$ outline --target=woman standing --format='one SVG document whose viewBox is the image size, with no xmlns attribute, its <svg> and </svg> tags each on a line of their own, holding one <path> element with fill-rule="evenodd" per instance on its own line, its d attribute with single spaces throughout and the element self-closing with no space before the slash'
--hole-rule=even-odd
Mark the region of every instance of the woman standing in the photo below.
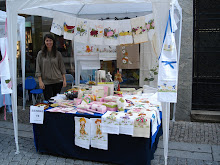
<svg viewBox="0 0 220 165">
<path fill-rule="evenodd" d="M 39 87 L 44 90 L 43 91 L 45 100 L 49 100 L 51 97 L 56 96 L 56 94 L 61 92 L 62 87 L 66 87 L 66 80 L 65 76 L 66 72 L 64 64 L 61 53 L 57 51 L 56 44 L 54 37 L 50 34 L 46 34 L 44 37 L 44 44 L 41 49 L 38 53 L 36 63 L 36 77 L 38 77 L 39 83 Z"/>
</svg>

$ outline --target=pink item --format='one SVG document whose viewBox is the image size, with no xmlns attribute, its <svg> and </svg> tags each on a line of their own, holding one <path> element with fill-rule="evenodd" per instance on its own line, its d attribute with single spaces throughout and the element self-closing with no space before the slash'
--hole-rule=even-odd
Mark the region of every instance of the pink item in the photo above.
<svg viewBox="0 0 220 165">
<path fill-rule="evenodd" d="M 117 103 L 113 102 L 109 102 L 102 104 L 107 107 L 107 111 L 117 111 L 118 110 Z"/>
<path fill-rule="evenodd" d="M 99 104 L 97 105 L 101 105 L 105 102 L 96 101 L 94 101 L 90 103 L 87 105 Z"/>
<path fill-rule="evenodd" d="M 105 113 L 107 111 L 107 107 L 103 105 L 101 105 L 97 107 L 98 112 Z"/>
<path fill-rule="evenodd" d="M 96 98 L 97 101 L 104 102 L 104 98 Z"/>
<path fill-rule="evenodd" d="M 78 105 L 81 104 L 82 100 L 83 99 L 74 98 L 74 105 Z"/>
</svg>

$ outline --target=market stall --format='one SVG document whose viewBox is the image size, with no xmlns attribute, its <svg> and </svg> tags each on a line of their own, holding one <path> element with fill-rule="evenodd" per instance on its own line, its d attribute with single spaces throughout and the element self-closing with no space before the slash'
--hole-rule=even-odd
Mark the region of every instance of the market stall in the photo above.
<svg viewBox="0 0 220 165">
<path fill-rule="evenodd" d="M 147 1 L 143 0 L 135 1 L 97 1 L 79 1 L 75 0 L 69 1 L 61 1 L 57 0 L 51 1 L 28 1 L 24 0 L 20 1 L 12 0 L 8 0 L 6 5 L 7 9 L 8 23 L 8 33 L 9 31 L 8 39 L 10 48 L 9 53 L 12 57 L 12 66 L 15 66 L 16 62 L 15 53 L 15 46 L 16 46 L 14 38 L 16 24 L 15 26 L 12 22 L 16 22 L 16 17 L 18 13 L 44 16 L 52 18 L 58 13 L 63 13 L 68 14 L 72 16 L 79 17 L 83 18 L 84 16 L 94 14 L 92 15 L 104 14 L 108 15 L 110 13 L 127 13 L 132 12 L 134 13 L 141 12 L 139 13 L 147 11 L 143 9 L 143 4 L 152 2 L 152 9 L 156 26 L 155 30 L 157 35 L 156 39 L 157 43 L 156 51 L 159 55 L 164 42 L 164 31 L 168 29 L 172 29 L 174 23 L 171 24 L 171 20 L 174 20 L 174 9 L 178 10 L 181 19 L 181 9 L 179 6 L 177 1 L 161 0 L 157 0 Z M 169 126 L 169 103 L 174 101 L 164 100 L 163 107 L 163 123 L 164 133 L 165 165 L 167 162 L 167 158 Z M 12 75 L 13 85 L 14 86 L 13 90 L 16 91 L 16 68 L 13 67 Z M 172 98 L 176 97 L 177 90 L 172 91 L 165 89 L 160 89 L 163 90 L 159 93 L 168 92 L 164 94 L 174 94 Z M 14 101 L 12 105 L 15 110 L 17 110 L 17 106 L 16 97 L 17 97 L 16 92 L 13 95 L 13 99 Z M 177 41 L 179 41 L 177 45 L 179 45 L 178 50 L 178 54 L 180 49 L 180 41 L 181 27 L 177 29 L 180 31 Z M 173 67 L 172 63 L 160 61 L 168 66 Z M 86 41 L 82 38 L 78 37 L 78 38 L 74 38 L 79 41 Z M 76 75 L 78 72 L 78 67 L 76 67 Z M 170 28 L 166 28 L 166 25 L 170 25 Z M 165 86 L 160 85 L 160 87 L 167 87 Z M 177 85 L 177 81 L 175 81 L 175 85 Z M 169 14 L 169 7 L 171 12 Z M 175 80 L 178 78 L 174 76 Z M 167 96 L 163 95 L 162 98 Z M 169 19 L 167 22 L 167 17 Z M 177 61 L 179 59 L 174 59 Z"/>
</svg>

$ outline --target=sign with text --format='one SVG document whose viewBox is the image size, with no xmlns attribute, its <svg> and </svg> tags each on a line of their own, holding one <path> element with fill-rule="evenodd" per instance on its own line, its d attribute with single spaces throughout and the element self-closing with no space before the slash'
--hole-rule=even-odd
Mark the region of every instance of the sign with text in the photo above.
<svg viewBox="0 0 220 165">
<path fill-rule="evenodd" d="M 41 124 L 43 124 L 44 116 L 44 106 L 30 106 L 30 123 Z"/>
</svg>

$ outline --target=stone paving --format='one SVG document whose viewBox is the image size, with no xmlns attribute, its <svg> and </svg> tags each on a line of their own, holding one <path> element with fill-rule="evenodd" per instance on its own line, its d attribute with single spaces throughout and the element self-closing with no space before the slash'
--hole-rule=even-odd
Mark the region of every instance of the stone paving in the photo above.
<svg viewBox="0 0 220 165">
<path fill-rule="evenodd" d="M 177 122 L 170 122 L 170 135 L 169 150 L 168 165 L 220 165 L 220 123 L 207 123 L 185 122 L 179 121 Z M 76 165 L 111 165 L 113 164 L 90 161 L 80 160 L 68 158 L 46 154 L 37 153 L 34 146 L 33 136 L 32 129 L 32 125 L 28 124 L 19 124 L 19 140 L 20 154 L 15 155 L 15 146 L 13 134 L 13 127 L 12 122 L 0 121 L 0 165 L 59 165 L 69 164 Z M 158 148 L 155 154 L 154 160 L 150 161 L 152 165 L 164 165 L 162 138 L 161 136 Z"/>
</svg>

